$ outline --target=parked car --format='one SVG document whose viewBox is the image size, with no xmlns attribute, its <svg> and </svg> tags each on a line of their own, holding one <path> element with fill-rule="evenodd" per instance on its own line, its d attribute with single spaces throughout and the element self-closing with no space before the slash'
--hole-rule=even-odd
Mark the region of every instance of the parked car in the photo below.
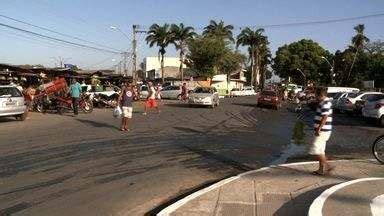
<svg viewBox="0 0 384 216">
<path fill-rule="evenodd" d="M 11 85 L 3 85 L 5 86 L 0 86 L 0 117 L 4 117 L 11 116 L 15 117 L 18 120 L 24 121 L 26 118 L 27 114 L 27 110 L 24 99 L 23 95 L 20 90 L 16 87 Z"/>
<path fill-rule="evenodd" d="M 333 110 L 336 112 L 339 112 L 341 108 L 342 100 L 343 98 L 347 98 L 356 93 L 359 93 L 357 92 L 340 92 L 338 93 L 331 98 L 333 98 L 332 103 Z"/>
<path fill-rule="evenodd" d="M 243 91 L 238 88 L 235 88 L 231 90 L 230 93 L 230 97 L 234 97 L 243 96 L 244 95 L 244 91 Z"/>
<path fill-rule="evenodd" d="M 259 107 L 264 107 L 269 106 L 267 107 L 272 107 L 277 110 L 278 109 L 281 107 L 281 100 L 277 92 L 276 91 L 272 91 L 266 90 L 261 92 L 258 98 L 257 105 Z"/>
<path fill-rule="evenodd" d="M 364 117 L 378 120 L 379 125 L 383 127 L 384 127 L 384 94 L 382 95 L 375 95 L 375 97 L 371 97 L 371 98 L 367 100 L 363 109 L 362 108 L 362 113 Z"/>
<path fill-rule="evenodd" d="M 340 104 L 340 111 L 343 112 L 353 113 L 357 111 L 358 107 L 356 106 L 356 102 L 359 101 L 366 101 L 371 99 L 372 98 L 377 96 L 378 95 L 383 95 L 384 93 L 378 92 L 361 92 L 359 93 L 353 93 L 349 95 L 350 96 L 346 98 L 342 98 Z M 361 104 L 363 102 L 358 102 L 358 104 Z"/>
<path fill-rule="evenodd" d="M 196 87 L 190 94 L 188 100 L 190 105 L 198 105 L 211 106 L 212 108 L 216 106 L 219 106 L 219 95 L 217 89 L 213 87 Z"/>
<path fill-rule="evenodd" d="M 164 99 L 180 99 L 182 90 L 182 87 L 180 86 L 165 86 L 161 91 L 161 97 Z"/>
<path fill-rule="evenodd" d="M 244 86 L 243 93 L 244 96 L 249 96 L 256 95 L 256 93 L 253 87 L 249 86 Z"/>
</svg>

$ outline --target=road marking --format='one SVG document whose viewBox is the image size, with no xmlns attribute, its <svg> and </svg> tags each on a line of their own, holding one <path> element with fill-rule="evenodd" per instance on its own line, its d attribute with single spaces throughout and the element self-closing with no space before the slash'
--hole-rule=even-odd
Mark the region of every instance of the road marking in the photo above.
<svg viewBox="0 0 384 216">
<path fill-rule="evenodd" d="M 384 178 L 360 178 L 362 179 L 358 179 L 342 183 L 341 183 L 330 188 L 326 190 L 318 197 L 313 201 L 310 207 L 308 212 L 308 216 L 322 216 L 322 210 L 325 202 L 332 194 L 341 189 L 347 186 L 360 182 L 366 181 L 383 180 Z"/>
<path fill-rule="evenodd" d="M 224 186 L 224 185 L 240 178 L 241 178 L 246 175 L 263 171 L 273 168 L 280 167 L 286 167 L 302 165 L 318 163 L 317 161 L 309 161 L 305 162 L 300 162 L 287 164 L 275 165 L 264 167 L 259 169 L 246 172 L 230 178 L 224 179 L 208 187 L 189 195 L 165 208 L 156 215 L 161 216 L 167 216 L 174 212 L 183 205 L 196 198 L 202 195 L 220 187 Z M 329 162 L 338 162 L 357 161 L 361 161 L 359 160 L 335 160 Z M 374 161 L 373 158 L 372 160 L 368 160 L 370 161 Z"/>
<path fill-rule="evenodd" d="M 372 216 L 383 216 L 384 214 L 384 194 L 379 196 L 378 196 L 373 199 L 370 205 L 371 206 L 371 210 Z"/>
</svg>

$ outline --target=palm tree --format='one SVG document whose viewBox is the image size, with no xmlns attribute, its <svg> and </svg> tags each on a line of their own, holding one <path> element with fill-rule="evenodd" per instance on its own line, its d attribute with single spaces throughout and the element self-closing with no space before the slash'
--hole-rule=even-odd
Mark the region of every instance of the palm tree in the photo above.
<svg viewBox="0 0 384 216">
<path fill-rule="evenodd" d="M 179 25 L 173 24 L 172 24 L 170 29 L 172 37 L 172 40 L 175 46 L 176 50 L 179 50 L 180 65 L 179 70 L 182 82 L 184 79 L 183 68 L 184 58 L 185 60 L 185 55 L 187 51 L 187 43 L 190 39 L 194 38 L 197 34 L 194 32 L 194 28 L 189 26 L 185 26 L 183 25 L 185 24 L 181 23 Z"/>
<path fill-rule="evenodd" d="M 146 41 L 149 46 L 152 47 L 156 44 L 159 48 L 158 55 L 160 61 L 161 59 L 161 65 L 162 81 L 164 84 L 164 56 L 166 52 L 166 48 L 171 42 L 172 44 L 172 39 L 170 31 L 170 28 L 168 24 L 164 24 L 163 26 L 159 26 L 158 24 L 152 24 L 154 25 L 150 26 L 149 30 L 147 33 Z"/>
<path fill-rule="evenodd" d="M 248 46 L 249 56 L 250 54 L 251 66 L 251 85 L 255 85 L 255 89 L 259 84 L 260 78 L 260 69 L 262 61 L 262 58 L 264 50 L 267 50 L 266 47 L 268 43 L 267 38 L 267 37 L 263 35 L 264 31 L 265 30 L 261 28 L 254 31 L 248 27 L 244 29 L 243 29 L 239 35 L 238 34 L 236 45 L 237 47 L 242 46 Z M 256 80 L 255 78 L 256 75 Z"/>
<path fill-rule="evenodd" d="M 232 30 L 235 28 L 231 25 L 225 25 L 223 21 L 221 19 L 219 23 L 215 22 L 217 21 L 211 20 L 208 26 L 205 27 L 203 33 L 204 36 L 215 36 L 223 39 L 227 39 L 230 41 L 234 42 L 234 41 Z"/>
<path fill-rule="evenodd" d="M 350 76 L 352 69 L 355 63 L 357 57 L 358 51 L 362 50 L 364 48 L 364 44 L 367 42 L 369 42 L 369 38 L 368 38 L 364 35 L 364 31 L 365 27 L 364 24 L 360 24 L 354 27 L 355 32 L 356 30 L 356 34 L 352 39 L 353 49 L 355 49 L 355 53 L 354 58 L 349 71 L 347 79 L 348 81 Z"/>
</svg>

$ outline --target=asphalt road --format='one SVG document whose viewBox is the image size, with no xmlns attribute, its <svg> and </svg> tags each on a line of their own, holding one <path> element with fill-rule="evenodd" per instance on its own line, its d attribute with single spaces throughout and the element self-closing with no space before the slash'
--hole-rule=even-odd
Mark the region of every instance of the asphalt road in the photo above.
<svg viewBox="0 0 384 216">
<path fill-rule="evenodd" d="M 199 187 L 222 178 L 267 165 L 278 157 L 289 144 L 296 115 L 288 111 L 284 108 L 278 111 L 255 108 L 255 97 L 243 97 L 245 98 L 223 99 L 219 108 L 191 108 L 176 101 L 162 101 L 161 114 L 150 113 L 147 117 L 140 115 L 143 106 L 136 104 L 131 132 L 122 132 L 118 130 L 119 122 L 112 117 L 112 109 L 97 109 L 92 113 L 73 117 L 69 115 L 44 114 L 33 113 L 24 123 L 8 119 L 0 119 L 0 214 L 31 215 L 140 215 L 152 213 L 160 206 Z M 344 142 L 331 146 L 331 153 L 340 157 L 353 157 L 368 156 L 366 143 L 383 130 L 363 124 L 357 120 L 340 117 L 340 121 L 336 122 L 335 134 L 344 134 L 343 140 L 335 139 L 331 143 Z M 354 141 L 353 148 L 348 148 L 348 143 Z M 352 134 L 345 137 L 345 133 Z"/>
</svg>

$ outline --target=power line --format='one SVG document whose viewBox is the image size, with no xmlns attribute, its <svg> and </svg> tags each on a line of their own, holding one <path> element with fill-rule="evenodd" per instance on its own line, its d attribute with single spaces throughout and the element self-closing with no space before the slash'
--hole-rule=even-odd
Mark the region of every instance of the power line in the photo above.
<svg viewBox="0 0 384 216">
<path fill-rule="evenodd" d="M 56 31 L 43 27 L 35 25 L 31 23 L 30 23 L 20 20 L 7 16 L 0 14 L 0 18 L 1 17 L 17 22 L 27 25 L 43 30 L 57 34 L 63 36 L 78 40 L 84 42 L 91 44 L 92 44 L 109 49 L 114 50 L 120 52 L 122 51 L 111 47 L 110 47 L 94 42 L 85 40 L 78 37 L 62 33 Z"/>
<path fill-rule="evenodd" d="M 258 25 L 238 26 L 234 26 L 234 29 L 238 29 L 241 30 L 247 27 L 252 28 L 276 28 L 293 27 L 309 25 L 316 25 L 334 23 L 349 21 L 365 19 L 372 18 L 380 17 L 384 16 L 384 13 L 379 13 L 377 14 L 372 14 L 368 15 L 351 17 L 334 19 L 322 20 L 317 21 L 301 22 L 286 23 L 274 24 Z M 198 30 L 203 30 L 206 28 L 202 26 L 198 26 L 193 29 Z M 149 26 L 144 25 L 140 25 L 140 27 L 147 29 L 149 29 Z"/>
<path fill-rule="evenodd" d="M 0 27 L 1 26 L 12 29 L 18 31 L 33 35 L 38 37 L 47 39 L 55 41 L 61 43 L 63 43 L 75 46 L 94 50 L 102 52 L 114 53 L 115 54 L 120 54 L 121 52 L 114 51 L 102 48 L 100 48 L 83 44 L 72 42 L 54 37 L 49 36 L 38 33 L 23 29 L 12 26 L 2 23 L 0 23 Z"/>
</svg>

